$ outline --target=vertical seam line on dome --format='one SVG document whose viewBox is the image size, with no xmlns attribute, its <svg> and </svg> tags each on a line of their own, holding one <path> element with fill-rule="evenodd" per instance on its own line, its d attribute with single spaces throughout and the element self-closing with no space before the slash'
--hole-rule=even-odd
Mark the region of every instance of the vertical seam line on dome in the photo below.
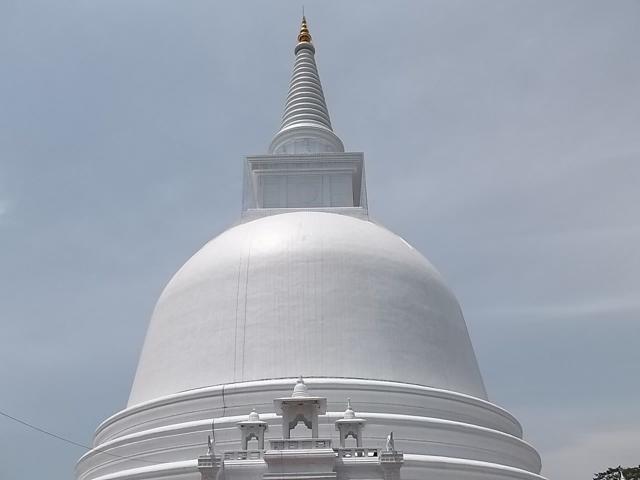
<svg viewBox="0 0 640 480">
<path fill-rule="evenodd" d="M 248 252 L 247 257 L 247 263 L 245 275 L 245 286 L 244 290 L 245 294 L 244 303 L 244 320 L 242 334 L 243 332 L 242 341 L 242 353 L 241 376 L 241 381 L 245 380 L 244 379 L 245 353 L 246 332 L 247 314 L 248 293 L 249 275 L 250 264 L 252 243 L 250 243 Z"/>
<path fill-rule="evenodd" d="M 243 260 L 241 256 L 238 262 L 237 282 L 236 297 L 235 319 L 234 340 L 234 352 L 233 373 L 233 377 L 234 381 L 237 381 L 237 346 L 238 324 L 238 307 L 240 296 L 240 279 L 242 263 Z"/>
</svg>

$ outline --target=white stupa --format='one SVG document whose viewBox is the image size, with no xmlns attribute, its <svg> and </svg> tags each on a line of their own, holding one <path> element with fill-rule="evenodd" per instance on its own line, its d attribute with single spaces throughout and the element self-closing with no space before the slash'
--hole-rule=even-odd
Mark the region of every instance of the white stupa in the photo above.
<svg viewBox="0 0 640 480">
<path fill-rule="evenodd" d="M 347 152 L 332 128 L 315 62 L 315 50 L 304 18 L 295 50 L 295 63 L 282 123 L 265 155 L 246 157 L 243 213 L 238 223 L 209 242 L 176 273 L 160 296 L 149 326 L 127 408 L 104 421 L 95 432 L 94 448 L 81 458 L 77 467 L 77 480 L 225 478 L 229 479 L 384 478 L 456 480 L 473 479 L 540 479 L 541 457 L 522 438 L 520 423 L 506 411 L 489 402 L 459 304 L 434 267 L 406 241 L 368 218 L 363 153 Z M 309 427 L 308 437 L 296 433 L 298 424 Z M 214 437 L 207 453 L 207 436 Z"/>
</svg>

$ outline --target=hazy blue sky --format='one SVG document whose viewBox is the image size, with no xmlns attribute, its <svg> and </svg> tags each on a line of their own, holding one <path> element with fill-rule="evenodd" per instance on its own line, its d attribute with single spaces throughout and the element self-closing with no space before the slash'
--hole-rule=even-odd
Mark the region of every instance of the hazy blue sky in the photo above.
<svg viewBox="0 0 640 480">
<path fill-rule="evenodd" d="M 333 126 L 349 150 L 364 151 L 371 216 L 409 240 L 439 268 L 461 301 L 491 399 L 521 420 L 527 438 L 540 452 L 549 478 L 585 479 L 609 465 L 640 463 L 640 347 L 640 1 L 305 1 Z M 242 159 L 245 154 L 264 153 L 279 121 L 291 69 L 301 1 L 223 2 L 197 0 L 1 0 L 0 9 L 0 409 L 82 443 L 90 443 L 94 428 L 107 416 L 124 407 L 151 310 L 166 281 L 193 252 L 236 219 L 240 212 Z M 82 450 L 43 436 L 0 418 L 0 479 L 27 479 L 46 471 L 48 480 L 68 479 Z"/>
</svg>

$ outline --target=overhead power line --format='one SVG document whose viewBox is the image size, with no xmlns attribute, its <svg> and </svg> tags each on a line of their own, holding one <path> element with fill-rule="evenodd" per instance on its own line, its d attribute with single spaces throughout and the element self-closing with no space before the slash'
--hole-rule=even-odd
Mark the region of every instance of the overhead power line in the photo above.
<svg viewBox="0 0 640 480">
<path fill-rule="evenodd" d="M 148 464 L 157 464 L 153 462 L 128 456 L 123 456 L 111 453 L 98 448 L 93 448 L 61 436 L 25 421 L 8 414 L 0 410 L 0 415 L 1 415 L 20 424 L 38 432 L 54 438 L 66 443 L 82 448 L 88 451 L 91 450 L 113 457 L 121 459 L 125 459 Z"/>
</svg>

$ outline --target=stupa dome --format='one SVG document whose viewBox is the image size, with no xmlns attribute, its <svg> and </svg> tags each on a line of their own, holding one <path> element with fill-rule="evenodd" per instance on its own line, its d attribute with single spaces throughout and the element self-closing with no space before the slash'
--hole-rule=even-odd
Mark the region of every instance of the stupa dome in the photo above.
<svg viewBox="0 0 640 480">
<path fill-rule="evenodd" d="M 356 418 L 355 413 L 351 405 L 351 401 L 352 400 L 348 399 L 347 406 L 347 408 L 344 413 L 344 417 L 342 418 L 346 419 L 351 420 Z"/>
<path fill-rule="evenodd" d="M 282 123 L 266 154 L 245 157 L 242 211 L 239 222 L 209 242 L 174 275 L 159 298 L 149 326 L 127 408 L 106 419 L 97 429 L 92 449 L 78 461 L 77 480 L 195 480 L 214 477 L 281 480 L 298 474 L 315 478 L 365 478 L 467 480 L 543 480 L 539 454 L 522 439 L 522 428 L 512 415 L 488 401 L 460 306 L 438 272 L 424 257 L 400 237 L 369 219 L 363 153 L 346 151 L 340 138 L 333 132 L 314 57 L 315 49 L 304 16 L 295 50 L 296 58 Z M 343 412 L 345 398 L 357 398 L 358 415 L 349 403 Z M 310 432 L 296 432 L 299 422 Z M 345 443 L 355 439 L 355 449 Z M 257 439 L 257 450 L 248 444 Z M 248 406 L 256 409 L 247 417 Z"/>
<path fill-rule="evenodd" d="M 260 417 L 258 413 L 257 413 L 255 409 L 253 409 L 250 413 L 248 417 L 248 421 L 251 422 L 255 422 L 260 421 Z"/>
<path fill-rule="evenodd" d="M 175 274 L 160 297 L 151 320 L 128 405 L 188 390 L 227 383 L 289 377 L 339 377 L 398 381 L 455 391 L 486 399 L 486 394 L 459 304 L 434 267 L 416 250 L 396 234 L 371 221 L 334 213 L 303 211 L 268 216 L 234 226 L 210 241 Z"/>
<path fill-rule="evenodd" d="M 300 377 L 297 381 L 293 391 L 292 396 L 294 398 L 304 397 L 308 397 L 309 396 L 308 389 L 305 383 L 304 382 L 302 377 Z"/>
</svg>

